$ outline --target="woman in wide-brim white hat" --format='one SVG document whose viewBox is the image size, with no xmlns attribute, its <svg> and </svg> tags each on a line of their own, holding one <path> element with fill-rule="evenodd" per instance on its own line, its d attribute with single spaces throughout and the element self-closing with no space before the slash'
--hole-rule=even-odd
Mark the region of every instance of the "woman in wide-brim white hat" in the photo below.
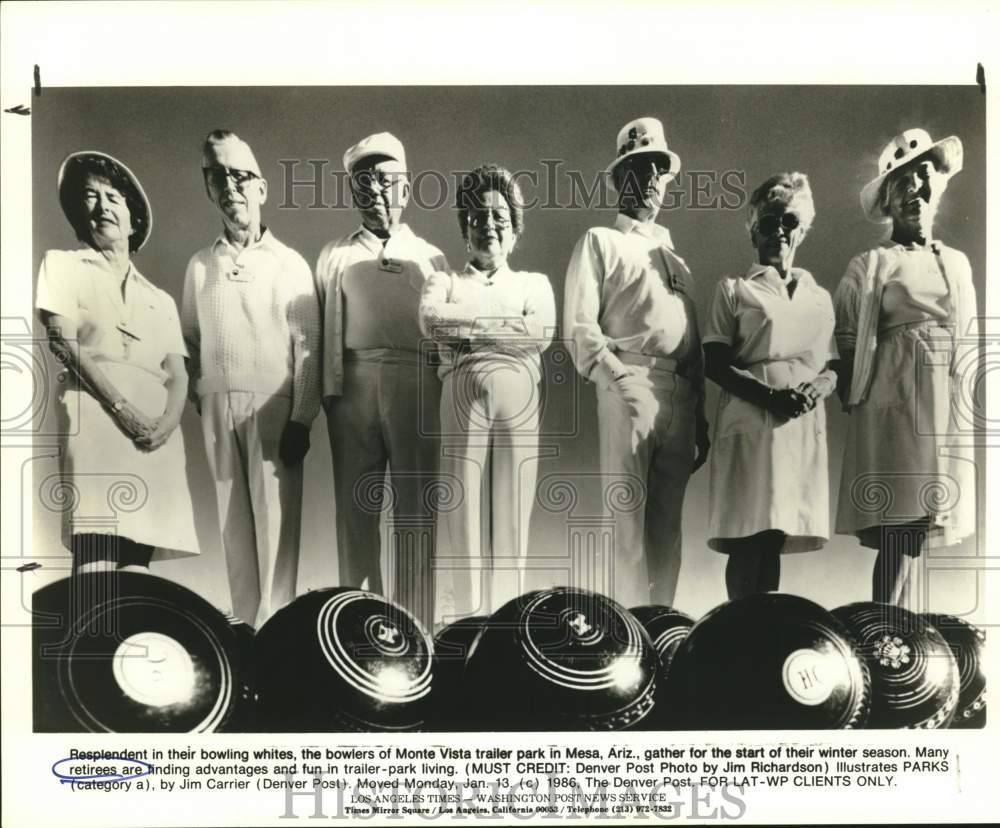
<svg viewBox="0 0 1000 828">
<path fill-rule="evenodd" d="M 61 378 L 58 411 L 62 439 L 61 478 L 47 499 L 63 508 L 65 544 L 71 549 L 77 571 L 148 567 L 150 560 L 198 552 L 179 423 L 187 392 L 186 352 L 174 300 L 140 274 L 130 258 L 148 240 L 153 218 L 148 198 L 133 171 L 112 156 L 91 150 L 68 155 L 58 173 L 59 201 L 83 249 L 47 251 L 40 266 L 35 303 L 52 348 L 67 373 Z"/>
<path fill-rule="evenodd" d="M 882 150 L 876 177 L 861 190 L 861 206 L 870 220 L 892 224 L 890 239 L 852 259 L 835 293 L 837 343 L 841 355 L 839 393 L 850 414 L 836 524 L 839 533 L 856 535 L 863 545 L 878 550 L 873 576 L 873 601 L 907 604 L 914 563 L 926 548 L 953 544 L 975 532 L 975 480 L 972 453 L 955 439 L 964 385 L 973 379 L 976 368 L 976 296 L 966 255 L 935 240 L 932 229 L 939 204 L 950 178 L 962 169 L 962 144 L 955 135 L 935 142 L 923 129 L 910 129 L 897 136 Z"/>
</svg>

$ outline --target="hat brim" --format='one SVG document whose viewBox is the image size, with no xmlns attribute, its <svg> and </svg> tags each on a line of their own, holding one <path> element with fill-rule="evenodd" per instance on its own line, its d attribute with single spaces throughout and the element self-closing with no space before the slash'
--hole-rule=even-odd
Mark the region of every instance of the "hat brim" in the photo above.
<svg viewBox="0 0 1000 828">
<path fill-rule="evenodd" d="M 624 154 L 615 159 L 605 170 L 605 174 L 608 175 L 613 184 L 613 170 L 624 161 L 633 156 L 641 154 L 649 154 L 658 155 L 667 158 L 669 163 L 669 170 L 666 177 L 668 181 L 676 177 L 680 169 L 681 163 L 679 156 L 675 153 L 669 150 L 651 149 L 647 147 L 639 147 Z"/>
<path fill-rule="evenodd" d="M 938 169 L 949 178 L 961 171 L 963 164 L 963 151 L 961 140 L 956 136 L 949 136 L 938 141 L 922 152 L 905 161 L 896 168 L 882 173 L 863 187 L 860 193 L 860 200 L 863 211 L 869 220 L 875 223 L 887 223 L 891 220 L 885 213 L 880 202 L 879 195 L 882 186 L 887 177 L 903 166 L 927 155 L 933 155 L 937 160 Z"/>
<path fill-rule="evenodd" d="M 64 190 L 65 176 L 69 164 L 76 159 L 87 158 L 100 159 L 111 163 L 128 179 L 138 195 L 145 211 L 145 231 L 134 246 L 136 252 L 142 248 L 150 236 L 153 223 L 153 215 L 150 202 L 136 175 L 124 163 L 110 155 L 99 151 L 86 150 L 71 153 L 62 162 L 59 169 L 57 179 L 57 185 L 60 204 L 64 213 L 72 225 L 73 220 Z"/>
<path fill-rule="evenodd" d="M 353 172 L 360 162 L 373 158 L 373 157 L 392 161 L 401 164 L 405 169 L 406 165 L 405 157 L 401 158 L 383 149 L 367 152 L 355 158 L 351 161 L 349 166 L 345 163 L 345 168 L 349 174 L 353 174 Z"/>
</svg>

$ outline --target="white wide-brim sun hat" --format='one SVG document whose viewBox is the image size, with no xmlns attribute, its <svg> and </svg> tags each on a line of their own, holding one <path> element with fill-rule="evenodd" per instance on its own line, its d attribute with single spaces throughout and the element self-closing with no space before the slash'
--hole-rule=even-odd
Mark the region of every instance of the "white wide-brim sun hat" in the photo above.
<svg viewBox="0 0 1000 828">
<path fill-rule="evenodd" d="M 150 236 L 153 224 L 153 215 L 150 202 L 136 175 L 122 162 L 109 154 L 92 150 L 85 150 L 71 153 L 64 159 L 60 166 L 57 177 L 57 185 L 60 204 L 64 213 L 72 225 L 74 218 L 73 211 L 77 207 L 70 202 L 71 194 L 65 191 L 66 173 L 69 165 L 77 159 L 94 158 L 109 162 L 119 170 L 130 183 L 138 195 L 145 212 L 144 231 L 135 244 L 135 251 L 141 249 Z"/>
<path fill-rule="evenodd" d="M 925 130 L 917 128 L 907 130 L 893 138 L 881 152 L 878 163 L 878 175 L 863 187 L 860 194 L 861 207 L 870 221 L 884 223 L 890 221 L 884 210 L 880 197 L 880 190 L 887 177 L 900 168 L 926 154 L 933 155 L 939 170 L 949 178 L 962 170 L 963 150 L 960 139 L 953 135 L 935 142 Z"/>
</svg>

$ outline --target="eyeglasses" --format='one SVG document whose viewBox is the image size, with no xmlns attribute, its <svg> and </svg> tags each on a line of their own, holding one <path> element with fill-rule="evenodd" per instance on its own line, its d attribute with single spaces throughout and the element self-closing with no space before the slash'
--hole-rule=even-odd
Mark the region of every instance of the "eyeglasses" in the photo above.
<svg viewBox="0 0 1000 828">
<path fill-rule="evenodd" d="M 384 191 L 389 189 L 404 178 L 404 174 L 397 172 L 389 172 L 378 170 L 364 170 L 353 174 L 352 179 L 356 185 L 364 189 Z"/>
<path fill-rule="evenodd" d="M 491 218 L 494 227 L 500 229 L 506 229 L 512 226 L 512 222 L 510 213 L 506 211 L 470 210 L 468 216 L 469 225 L 476 228 L 484 227 Z"/>
<path fill-rule="evenodd" d="M 231 178 L 238 188 L 242 190 L 248 186 L 251 182 L 260 177 L 250 171 L 235 169 L 231 169 L 219 166 L 214 166 L 206 169 L 205 174 L 208 181 L 214 186 L 219 189 L 225 189 L 227 179 Z"/>
<path fill-rule="evenodd" d="M 758 219 L 756 223 L 758 231 L 766 236 L 770 236 L 779 230 L 779 228 L 783 228 L 789 232 L 793 231 L 800 226 L 800 221 L 797 215 L 787 212 L 779 216 L 774 214 L 766 214 Z"/>
</svg>

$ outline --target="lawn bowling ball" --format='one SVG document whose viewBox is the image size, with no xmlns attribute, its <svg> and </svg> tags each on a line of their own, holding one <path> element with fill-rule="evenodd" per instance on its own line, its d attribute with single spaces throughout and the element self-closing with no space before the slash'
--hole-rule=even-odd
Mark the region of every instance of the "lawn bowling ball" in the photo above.
<svg viewBox="0 0 1000 828">
<path fill-rule="evenodd" d="M 916 728 L 929 729 L 947 727 L 955 712 L 959 698 L 960 681 L 957 663 L 946 641 L 934 627 L 921 617 L 902 608 L 873 602 L 858 602 L 835 609 L 832 613 L 850 629 L 869 668 L 872 680 L 872 700 L 868 728 Z"/>
<path fill-rule="evenodd" d="M 870 702 L 870 680 L 863 660 L 856 653 L 848 630 L 825 609 L 803 598 L 786 594 L 762 593 L 739 598 L 718 606 L 698 621 L 678 647 L 671 662 L 666 691 L 667 725 L 673 729 L 835 729 L 863 727 Z"/>
<path fill-rule="evenodd" d="M 257 685 L 262 726 L 273 731 L 409 731 L 422 729 L 428 714 L 432 682 L 432 642 L 415 618 L 402 607 L 374 593 L 350 588 L 331 588 L 308 592 L 277 612 L 260 629 L 256 636 Z"/>
<path fill-rule="evenodd" d="M 141 573 L 112 571 L 75 575 L 39 589 L 33 596 L 34 730 L 49 732 L 201 732 L 225 730 L 247 691 L 246 667 L 237 634 L 231 628 L 224 615 L 193 592 L 169 580 Z"/>
<path fill-rule="evenodd" d="M 924 618 L 932 624 L 948 643 L 957 662 L 960 680 L 959 702 L 950 727 L 957 729 L 985 727 L 986 718 L 986 679 L 982 664 L 985 641 L 984 631 L 955 616 L 943 614 L 924 614 Z"/>
<path fill-rule="evenodd" d="M 466 660 L 476 639 L 488 620 L 488 616 L 470 616 L 456 621 L 444 627 L 434 639 L 432 710 L 428 729 L 448 731 L 462 731 L 468 729 L 469 723 L 467 716 L 472 707 L 463 693 Z"/>
<path fill-rule="evenodd" d="M 253 732 L 258 728 L 255 649 L 255 632 L 253 627 L 230 614 L 227 619 L 230 628 L 236 639 L 241 664 L 244 668 L 244 676 L 232 715 L 226 723 L 224 730 L 228 732 Z"/>
<path fill-rule="evenodd" d="M 465 684 L 469 698 L 476 699 L 479 730 L 619 730 L 639 723 L 653 708 L 658 663 L 649 637 L 637 620 L 616 602 L 591 591 L 560 587 L 531 592 L 505 604 L 491 618 L 474 642 L 466 667 Z"/>
<path fill-rule="evenodd" d="M 661 730 L 666 728 L 668 720 L 668 702 L 666 698 L 667 676 L 674 653 L 695 623 L 694 619 L 683 613 L 663 605 L 645 605 L 630 609 L 631 614 L 639 621 L 649 634 L 659 661 L 655 708 L 641 723 L 641 729 Z"/>
<path fill-rule="evenodd" d="M 684 613 L 666 606 L 656 605 L 644 605 L 629 610 L 650 635 L 661 664 L 660 677 L 665 680 L 672 658 L 678 647 L 695 623 L 694 619 Z"/>
</svg>

